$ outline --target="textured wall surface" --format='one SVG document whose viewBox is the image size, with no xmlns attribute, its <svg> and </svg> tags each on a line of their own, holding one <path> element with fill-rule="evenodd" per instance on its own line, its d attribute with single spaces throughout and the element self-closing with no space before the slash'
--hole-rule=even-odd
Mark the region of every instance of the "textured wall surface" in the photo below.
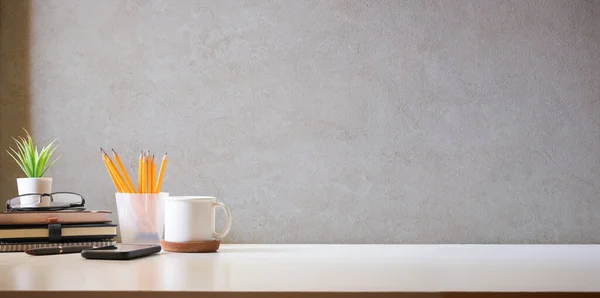
<svg viewBox="0 0 600 298">
<path fill-rule="evenodd" d="M 133 172 L 139 150 L 169 153 L 170 161 L 163 189 L 177 195 L 217 195 L 232 208 L 234 225 L 226 242 L 267 243 L 600 243 L 600 1 L 56 1 L 33 1 L 31 5 L 31 62 L 29 128 L 42 143 L 58 137 L 62 156 L 50 173 L 55 180 L 54 189 L 82 192 L 92 208 L 115 209 L 113 188 L 99 156 L 99 147 L 116 148 Z M 3 111 L 2 122 L 12 122 Z"/>
</svg>

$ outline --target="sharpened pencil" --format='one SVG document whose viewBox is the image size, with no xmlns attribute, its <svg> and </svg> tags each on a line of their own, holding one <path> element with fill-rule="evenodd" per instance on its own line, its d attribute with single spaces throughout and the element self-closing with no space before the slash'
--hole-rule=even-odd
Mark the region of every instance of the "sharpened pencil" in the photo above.
<svg viewBox="0 0 600 298">
<path fill-rule="evenodd" d="M 162 159 L 161 164 L 158 175 L 157 182 L 155 188 L 155 192 L 158 193 L 160 192 L 163 180 L 163 178 L 165 171 L 167 160 L 167 154 L 166 152 Z"/>
</svg>

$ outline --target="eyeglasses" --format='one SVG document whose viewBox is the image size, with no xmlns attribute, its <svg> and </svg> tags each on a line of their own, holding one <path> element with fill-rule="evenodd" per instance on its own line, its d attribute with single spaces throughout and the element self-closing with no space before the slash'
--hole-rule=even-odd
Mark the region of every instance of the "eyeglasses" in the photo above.
<svg viewBox="0 0 600 298">
<path fill-rule="evenodd" d="M 85 203 L 85 199 L 80 194 L 69 192 L 56 192 L 54 193 L 32 193 L 20 195 L 7 201 L 6 210 L 9 211 L 52 211 L 77 208 L 81 209 Z M 44 203 L 41 207 L 39 203 Z"/>
</svg>

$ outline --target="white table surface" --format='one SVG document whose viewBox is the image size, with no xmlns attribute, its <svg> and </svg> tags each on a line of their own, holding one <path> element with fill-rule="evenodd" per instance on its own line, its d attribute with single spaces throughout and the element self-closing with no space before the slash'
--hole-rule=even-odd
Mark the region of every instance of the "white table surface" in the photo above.
<svg viewBox="0 0 600 298">
<path fill-rule="evenodd" d="M 592 245 L 223 245 L 217 254 L 185 254 L 162 252 L 154 256 L 128 261 L 87 260 L 76 254 L 48 256 L 31 256 L 24 253 L 0 253 L 0 293 L 5 291 L 135 291 L 268 292 L 524 292 L 600 292 L 600 246 Z"/>
</svg>

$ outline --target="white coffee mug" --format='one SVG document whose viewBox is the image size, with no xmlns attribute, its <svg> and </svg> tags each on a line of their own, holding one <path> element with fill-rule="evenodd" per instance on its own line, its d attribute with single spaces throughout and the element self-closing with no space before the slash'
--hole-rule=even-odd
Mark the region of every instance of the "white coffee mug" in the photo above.
<svg viewBox="0 0 600 298">
<path fill-rule="evenodd" d="M 215 197 L 203 196 L 168 196 L 165 201 L 164 240 L 168 242 L 183 242 L 206 241 L 224 238 L 229 232 L 231 225 L 231 214 L 229 209 L 225 204 L 218 202 Z M 215 232 L 215 210 L 218 208 L 223 209 L 225 216 L 225 225 L 223 231 L 219 232 Z"/>
</svg>

